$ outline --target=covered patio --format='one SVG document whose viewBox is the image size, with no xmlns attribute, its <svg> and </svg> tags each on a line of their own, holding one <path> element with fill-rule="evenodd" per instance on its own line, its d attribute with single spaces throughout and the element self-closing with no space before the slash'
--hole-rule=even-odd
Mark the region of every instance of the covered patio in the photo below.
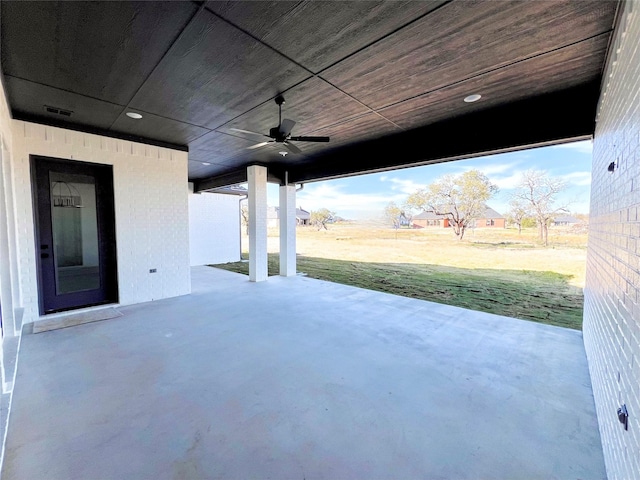
<svg viewBox="0 0 640 480">
<path fill-rule="evenodd" d="M 606 478 L 603 455 L 581 332 L 299 277 L 272 277 L 269 282 L 253 283 L 242 275 L 205 267 L 192 268 L 192 295 L 121 307 L 122 317 L 23 337 L 6 448 L 3 478 L 211 478 L 338 479 L 423 478 Z"/>
</svg>

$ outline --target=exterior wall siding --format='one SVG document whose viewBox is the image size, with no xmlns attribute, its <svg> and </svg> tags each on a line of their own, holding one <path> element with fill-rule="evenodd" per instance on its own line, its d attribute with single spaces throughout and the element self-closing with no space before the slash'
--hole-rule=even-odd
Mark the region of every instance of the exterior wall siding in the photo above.
<svg viewBox="0 0 640 480">
<path fill-rule="evenodd" d="M 495 218 L 493 219 L 481 218 L 476 221 L 476 228 L 505 228 L 505 218 Z M 489 224 L 486 224 L 488 220 Z M 490 222 L 493 221 L 493 224 Z"/>
<path fill-rule="evenodd" d="M 435 222 L 439 222 L 434 224 L 434 220 L 419 219 L 411 221 L 415 229 L 415 227 L 422 228 L 443 228 L 445 227 L 444 222 L 445 224 L 445 220 L 442 220 L 437 221 Z"/>
<path fill-rule="evenodd" d="M 423 228 L 445 228 L 449 227 L 449 223 L 448 219 L 443 219 L 439 220 L 437 224 L 434 224 L 434 220 L 418 219 L 414 219 L 412 223 L 414 227 Z M 505 219 L 502 218 L 494 219 L 493 218 L 494 225 L 487 225 L 487 218 L 483 218 L 475 221 L 475 228 L 506 228 Z M 489 219 L 490 222 L 492 219 Z"/>
<path fill-rule="evenodd" d="M 611 480 L 640 478 L 640 1 L 634 0 L 626 3 L 611 51 L 600 101 L 593 151 L 591 202 L 585 295 L 584 340 L 588 359 L 608 476 Z M 619 423 L 616 411 L 621 404 L 626 404 L 630 415 L 628 431 Z M 613 174 L 606 170 L 612 161 L 617 165 Z"/>
<path fill-rule="evenodd" d="M 121 140 L 20 121 L 12 121 L 13 143 L 12 162 L 16 196 L 15 200 L 16 220 L 19 243 L 18 266 L 22 305 L 24 309 L 24 322 L 31 322 L 39 317 L 34 224 L 30 166 L 30 155 L 35 155 L 113 165 L 118 266 L 119 304 L 132 304 L 190 293 L 189 247 L 188 230 L 187 153 Z M 157 269 L 157 273 L 150 273 L 149 269 Z"/>
<path fill-rule="evenodd" d="M 16 255 L 15 226 L 13 206 L 14 196 L 13 180 L 11 173 L 11 162 L 12 140 L 11 119 L 4 91 L 4 86 L 0 84 L 0 262 L 0 300 L 2 320 L 2 332 L 0 336 L 0 470 L 3 462 L 5 441 L 12 395 L 16 361 L 20 338 L 16 326 L 16 308 L 19 304 L 19 289 L 13 279 L 17 274 Z"/>
<path fill-rule="evenodd" d="M 190 265 L 192 266 L 233 262 L 240 260 L 240 224 L 239 201 L 242 197 L 235 195 L 208 193 L 204 192 L 200 194 L 189 194 L 189 231 L 190 253 Z"/>
</svg>

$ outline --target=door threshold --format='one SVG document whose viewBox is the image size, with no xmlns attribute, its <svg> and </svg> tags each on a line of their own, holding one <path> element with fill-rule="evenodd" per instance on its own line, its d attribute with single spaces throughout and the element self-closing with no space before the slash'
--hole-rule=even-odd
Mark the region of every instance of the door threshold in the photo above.
<svg viewBox="0 0 640 480">
<path fill-rule="evenodd" d="M 115 318 L 123 315 L 116 307 L 120 304 L 109 304 L 44 315 L 33 323 L 33 334 L 64 328 Z"/>
</svg>

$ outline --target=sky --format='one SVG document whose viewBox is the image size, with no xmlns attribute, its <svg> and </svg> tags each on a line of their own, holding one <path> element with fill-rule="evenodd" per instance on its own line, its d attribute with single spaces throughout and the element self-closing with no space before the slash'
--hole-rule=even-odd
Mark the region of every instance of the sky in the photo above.
<svg viewBox="0 0 640 480">
<path fill-rule="evenodd" d="M 346 220 L 365 220 L 381 218 L 385 207 L 391 200 L 401 205 L 411 193 L 426 186 L 446 174 L 459 174 L 471 169 L 477 169 L 484 173 L 500 190 L 487 204 L 502 214 L 507 214 L 509 198 L 519 183 L 522 172 L 531 169 L 546 171 L 550 176 L 560 178 L 565 181 L 567 187 L 558 198 L 558 205 L 567 205 L 570 213 L 588 213 L 591 177 L 592 141 L 584 141 L 492 155 L 466 160 L 452 161 L 439 164 L 408 168 L 379 173 L 356 176 L 333 180 L 306 183 L 303 190 L 297 193 L 297 206 L 308 211 L 327 208 Z M 268 184 L 268 202 L 270 206 L 278 206 L 278 185 Z"/>
</svg>

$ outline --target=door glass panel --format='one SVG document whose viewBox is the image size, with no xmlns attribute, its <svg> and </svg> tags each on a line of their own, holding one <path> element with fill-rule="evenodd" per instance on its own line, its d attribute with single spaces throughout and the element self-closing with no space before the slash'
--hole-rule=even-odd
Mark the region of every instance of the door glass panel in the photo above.
<svg viewBox="0 0 640 480">
<path fill-rule="evenodd" d="M 50 172 L 51 212 L 53 236 L 56 291 L 57 295 L 95 289 L 100 288 L 100 274 L 95 180 L 92 176 Z"/>
</svg>

